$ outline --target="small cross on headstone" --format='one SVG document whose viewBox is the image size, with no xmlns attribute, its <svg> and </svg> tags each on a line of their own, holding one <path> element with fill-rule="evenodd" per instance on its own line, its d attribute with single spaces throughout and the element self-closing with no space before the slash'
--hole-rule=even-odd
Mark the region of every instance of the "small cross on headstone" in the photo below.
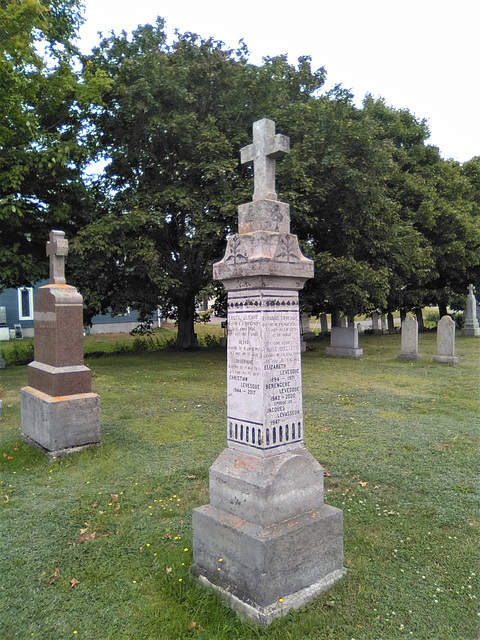
<svg viewBox="0 0 480 640">
<path fill-rule="evenodd" d="M 474 288 L 473 284 L 469 284 L 468 287 L 468 293 L 470 296 L 474 296 Z"/>
<path fill-rule="evenodd" d="M 52 230 L 49 235 L 50 240 L 47 243 L 46 252 L 50 259 L 50 275 L 49 284 L 66 284 L 65 273 L 65 257 L 68 253 L 68 242 L 63 231 L 56 230 Z"/>
<path fill-rule="evenodd" d="M 275 125 L 274 121 L 267 119 L 262 119 L 254 123 L 253 128 L 253 143 L 241 149 L 241 163 L 245 164 L 253 162 L 254 168 L 254 188 L 253 201 L 266 199 L 277 200 L 277 195 L 275 191 L 275 160 L 284 156 L 290 151 L 289 138 L 281 134 L 275 134 Z"/>
</svg>

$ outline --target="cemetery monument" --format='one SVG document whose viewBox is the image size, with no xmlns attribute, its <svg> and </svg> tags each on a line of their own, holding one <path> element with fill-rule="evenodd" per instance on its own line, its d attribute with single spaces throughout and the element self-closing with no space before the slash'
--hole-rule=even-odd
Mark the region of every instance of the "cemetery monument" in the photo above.
<svg viewBox="0 0 480 640">
<path fill-rule="evenodd" d="M 464 316 L 464 326 L 462 330 L 462 335 L 469 337 L 480 337 L 480 326 L 477 317 L 477 302 L 474 291 L 474 287 L 471 283 L 468 288 L 468 292 L 466 308 Z"/>
<path fill-rule="evenodd" d="M 214 265 L 214 278 L 223 281 L 228 293 L 227 398 L 227 446 L 209 470 L 210 503 L 193 511 L 193 573 L 201 582 L 217 591 L 242 616 L 264 625 L 309 601 L 327 589 L 343 576 L 343 511 L 324 504 L 323 469 L 303 445 L 304 437 L 298 292 L 313 274 L 313 262 L 302 255 L 296 237 L 290 233 L 289 205 L 278 200 L 275 190 L 275 160 L 289 152 L 289 138 L 275 133 L 275 122 L 263 118 L 253 124 L 253 144 L 241 149 L 241 161 L 254 163 L 254 201 L 239 206 L 239 231 L 228 238 L 225 257 Z"/>
<path fill-rule="evenodd" d="M 336 357 L 357 358 L 363 356 L 363 350 L 359 345 L 359 331 L 357 326 L 347 327 L 332 327 L 331 330 L 330 346 L 326 347 L 326 354 L 330 356 Z"/>
<path fill-rule="evenodd" d="M 51 230 L 46 254 L 50 257 L 50 283 L 40 288 L 35 295 L 34 330 L 34 361 L 28 365 L 28 385 L 21 390 L 21 436 L 24 441 L 40 448 L 51 458 L 74 452 L 88 446 L 100 444 L 100 405 L 99 396 L 91 391 L 91 372 L 83 363 L 83 299 L 75 287 L 66 284 L 64 269 L 65 256 L 68 252 L 68 242 L 63 231 Z"/>
</svg>

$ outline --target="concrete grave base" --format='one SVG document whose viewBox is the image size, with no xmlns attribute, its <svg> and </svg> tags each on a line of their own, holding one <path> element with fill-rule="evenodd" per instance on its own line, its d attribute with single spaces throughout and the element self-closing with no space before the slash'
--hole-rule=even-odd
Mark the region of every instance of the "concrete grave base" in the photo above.
<svg viewBox="0 0 480 640">
<path fill-rule="evenodd" d="M 193 510 L 193 544 L 194 552 L 192 572 L 199 580 L 220 592 L 230 605 L 243 616 L 260 624 L 269 624 L 274 618 L 285 615 L 290 609 L 300 607 L 324 591 L 344 575 L 343 560 L 343 511 L 323 504 L 323 468 L 305 448 L 273 456 L 260 457 L 229 449 L 224 451 L 210 469 L 210 504 Z"/>
<path fill-rule="evenodd" d="M 454 356 L 440 355 L 436 355 L 434 356 L 433 357 L 433 362 L 442 364 L 457 365 L 459 361 L 458 357 Z"/>
<path fill-rule="evenodd" d="M 236 611 L 240 618 L 250 622 L 254 622 L 260 625 L 267 626 L 277 618 L 285 616 L 292 609 L 298 609 L 331 588 L 333 585 L 345 575 L 347 569 L 335 570 L 317 583 L 303 589 L 282 599 L 282 602 L 278 601 L 271 605 L 266 607 L 258 607 L 248 603 L 235 596 L 229 591 L 211 582 L 201 574 L 196 576 L 200 583 L 218 593 L 227 606 Z M 196 567 L 194 566 L 191 572 L 195 575 Z"/>
<path fill-rule="evenodd" d="M 94 393 L 87 393 L 65 396 L 50 396 L 27 385 L 21 391 L 21 436 L 24 441 L 39 448 L 50 457 L 58 457 L 76 452 L 86 447 L 100 445 L 100 397 Z"/>
<path fill-rule="evenodd" d="M 417 353 L 407 354 L 409 353 L 402 353 L 397 356 L 398 359 L 402 360 L 417 361 L 421 359 L 421 355 Z"/>
<path fill-rule="evenodd" d="M 363 350 L 364 349 L 360 348 L 332 347 L 326 347 L 326 355 L 335 357 L 354 358 L 363 357 Z"/>
<path fill-rule="evenodd" d="M 478 328 L 471 326 L 472 327 L 468 326 L 462 329 L 462 335 L 465 337 L 480 337 L 480 328 Z"/>
<path fill-rule="evenodd" d="M 262 527 L 208 505 L 194 510 L 193 515 L 194 541 L 194 564 L 192 568 L 193 575 L 221 591 L 238 612 L 258 623 L 268 625 L 274 618 L 286 615 L 290 609 L 300 607 L 324 591 L 344 575 L 343 560 L 343 514 L 341 510 L 325 505 L 320 508 L 272 525 Z"/>
</svg>

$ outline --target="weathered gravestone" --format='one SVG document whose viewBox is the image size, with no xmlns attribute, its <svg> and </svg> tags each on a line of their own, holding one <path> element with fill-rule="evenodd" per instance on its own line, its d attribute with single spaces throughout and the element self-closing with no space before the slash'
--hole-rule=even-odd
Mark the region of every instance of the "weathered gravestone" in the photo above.
<svg viewBox="0 0 480 640">
<path fill-rule="evenodd" d="M 100 443 L 100 407 L 99 396 L 91 391 L 91 372 L 83 363 L 83 300 L 76 288 L 65 283 L 64 261 L 68 251 L 68 242 L 63 231 L 52 230 L 50 234 L 50 240 L 47 244 L 47 254 L 50 258 L 50 277 L 49 284 L 39 289 L 35 297 L 34 330 L 34 361 L 28 365 L 28 385 L 21 390 L 21 435 L 24 440 L 40 448 L 50 457 L 64 455 Z"/>
<path fill-rule="evenodd" d="M 342 328 L 346 328 L 347 326 L 347 319 L 345 316 L 341 316 L 339 322 L 339 327 Z"/>
<path fill-rule="evenodd" d="M 383 332 L 382 331 L 379 325 L 379 316 L 378 312 L 373 312 L 372 315 L 372 330 L 374 335 L 379 335 Z"/>
<path fill-rule="evenodd" d="M 421 357 L 418 351 L 418 324 L 415 318 L 409 316 L 402 322 L 401 329 L 401 352 L 398 356 L 399 359 L 406 360 L 419 360 Z"/>
<path fill-rule="evenodd" d="M 458 357 L 455 356 L 455 322 L 450 316 L 446 315 L 441 318 L 437 326 L 437 353 L 433 358 L 433 362 L 444 364 L 458 364 Z"/>
<path fill-rule="evenodd" d="M 265 624 L 304 604 L 328 588 L 343 575 L 343 516 L 342 511 L 324 504 L 323 469 L 304 446 L 298 292 L 313 274 L 313 262 L 302 255 L 296 237 L 290 233 L 289 205 L 277 200 L 275 189 L 275 160 L 289 151 L 289 138 L 275 133 L 275 122 L 264 119 L 253 124 L 253 144 L 241 150 L 241 161 L 254 163 L 254 202 L 239 206 L 239 233 L 229 237 L 225 257 L 214 265 L 214 278 L 223 282 L 228 292 L 229 337 L 227 351 L 227 446 L 210 469 L 210 504 L 193 511 L 194 574 L 200 581 L 221 593 L 225 600 L 244 617 Z"/>
<path fill-rule="evenodd" d="M 357 358 L 363 356 L 363 349 L 359 347 L 359 334 L 357 326 L 351 327 L 332 327 L 331 332 L 331 338 L 330 345 L 326 349 L 326 354 L 330 356 L 350 358 Z"/>
<path fill-rule="evenodd" d="M 468 337 L 480 337 L 480 326 L 477 317 L 477 301 L 474 292 L 474 288 L 471 283 L 468 288 L 468 292 L 466 308 L 464 316 L 464 326 L 462 330 L 462 335 Z"/>
<path fill-rule="evenodd" d="M 323 313 L 321 314 L 320 315 L 320 321 L 321 333 L 324 334 L 329 332 L 327 314 Z"/>
</svg>

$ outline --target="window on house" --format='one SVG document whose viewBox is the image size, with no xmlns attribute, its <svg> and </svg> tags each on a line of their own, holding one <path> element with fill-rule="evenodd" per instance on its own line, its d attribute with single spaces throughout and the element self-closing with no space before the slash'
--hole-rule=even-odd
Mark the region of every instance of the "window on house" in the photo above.
<svg viewBox="0 0 480 640">
<path fill-rule="evenodd" d="M 22 287 L 18 289 L 18 302 L 19 320 L 33 320 L 34 316 L 33 301 L 33 287 Z"/>
</svg>

